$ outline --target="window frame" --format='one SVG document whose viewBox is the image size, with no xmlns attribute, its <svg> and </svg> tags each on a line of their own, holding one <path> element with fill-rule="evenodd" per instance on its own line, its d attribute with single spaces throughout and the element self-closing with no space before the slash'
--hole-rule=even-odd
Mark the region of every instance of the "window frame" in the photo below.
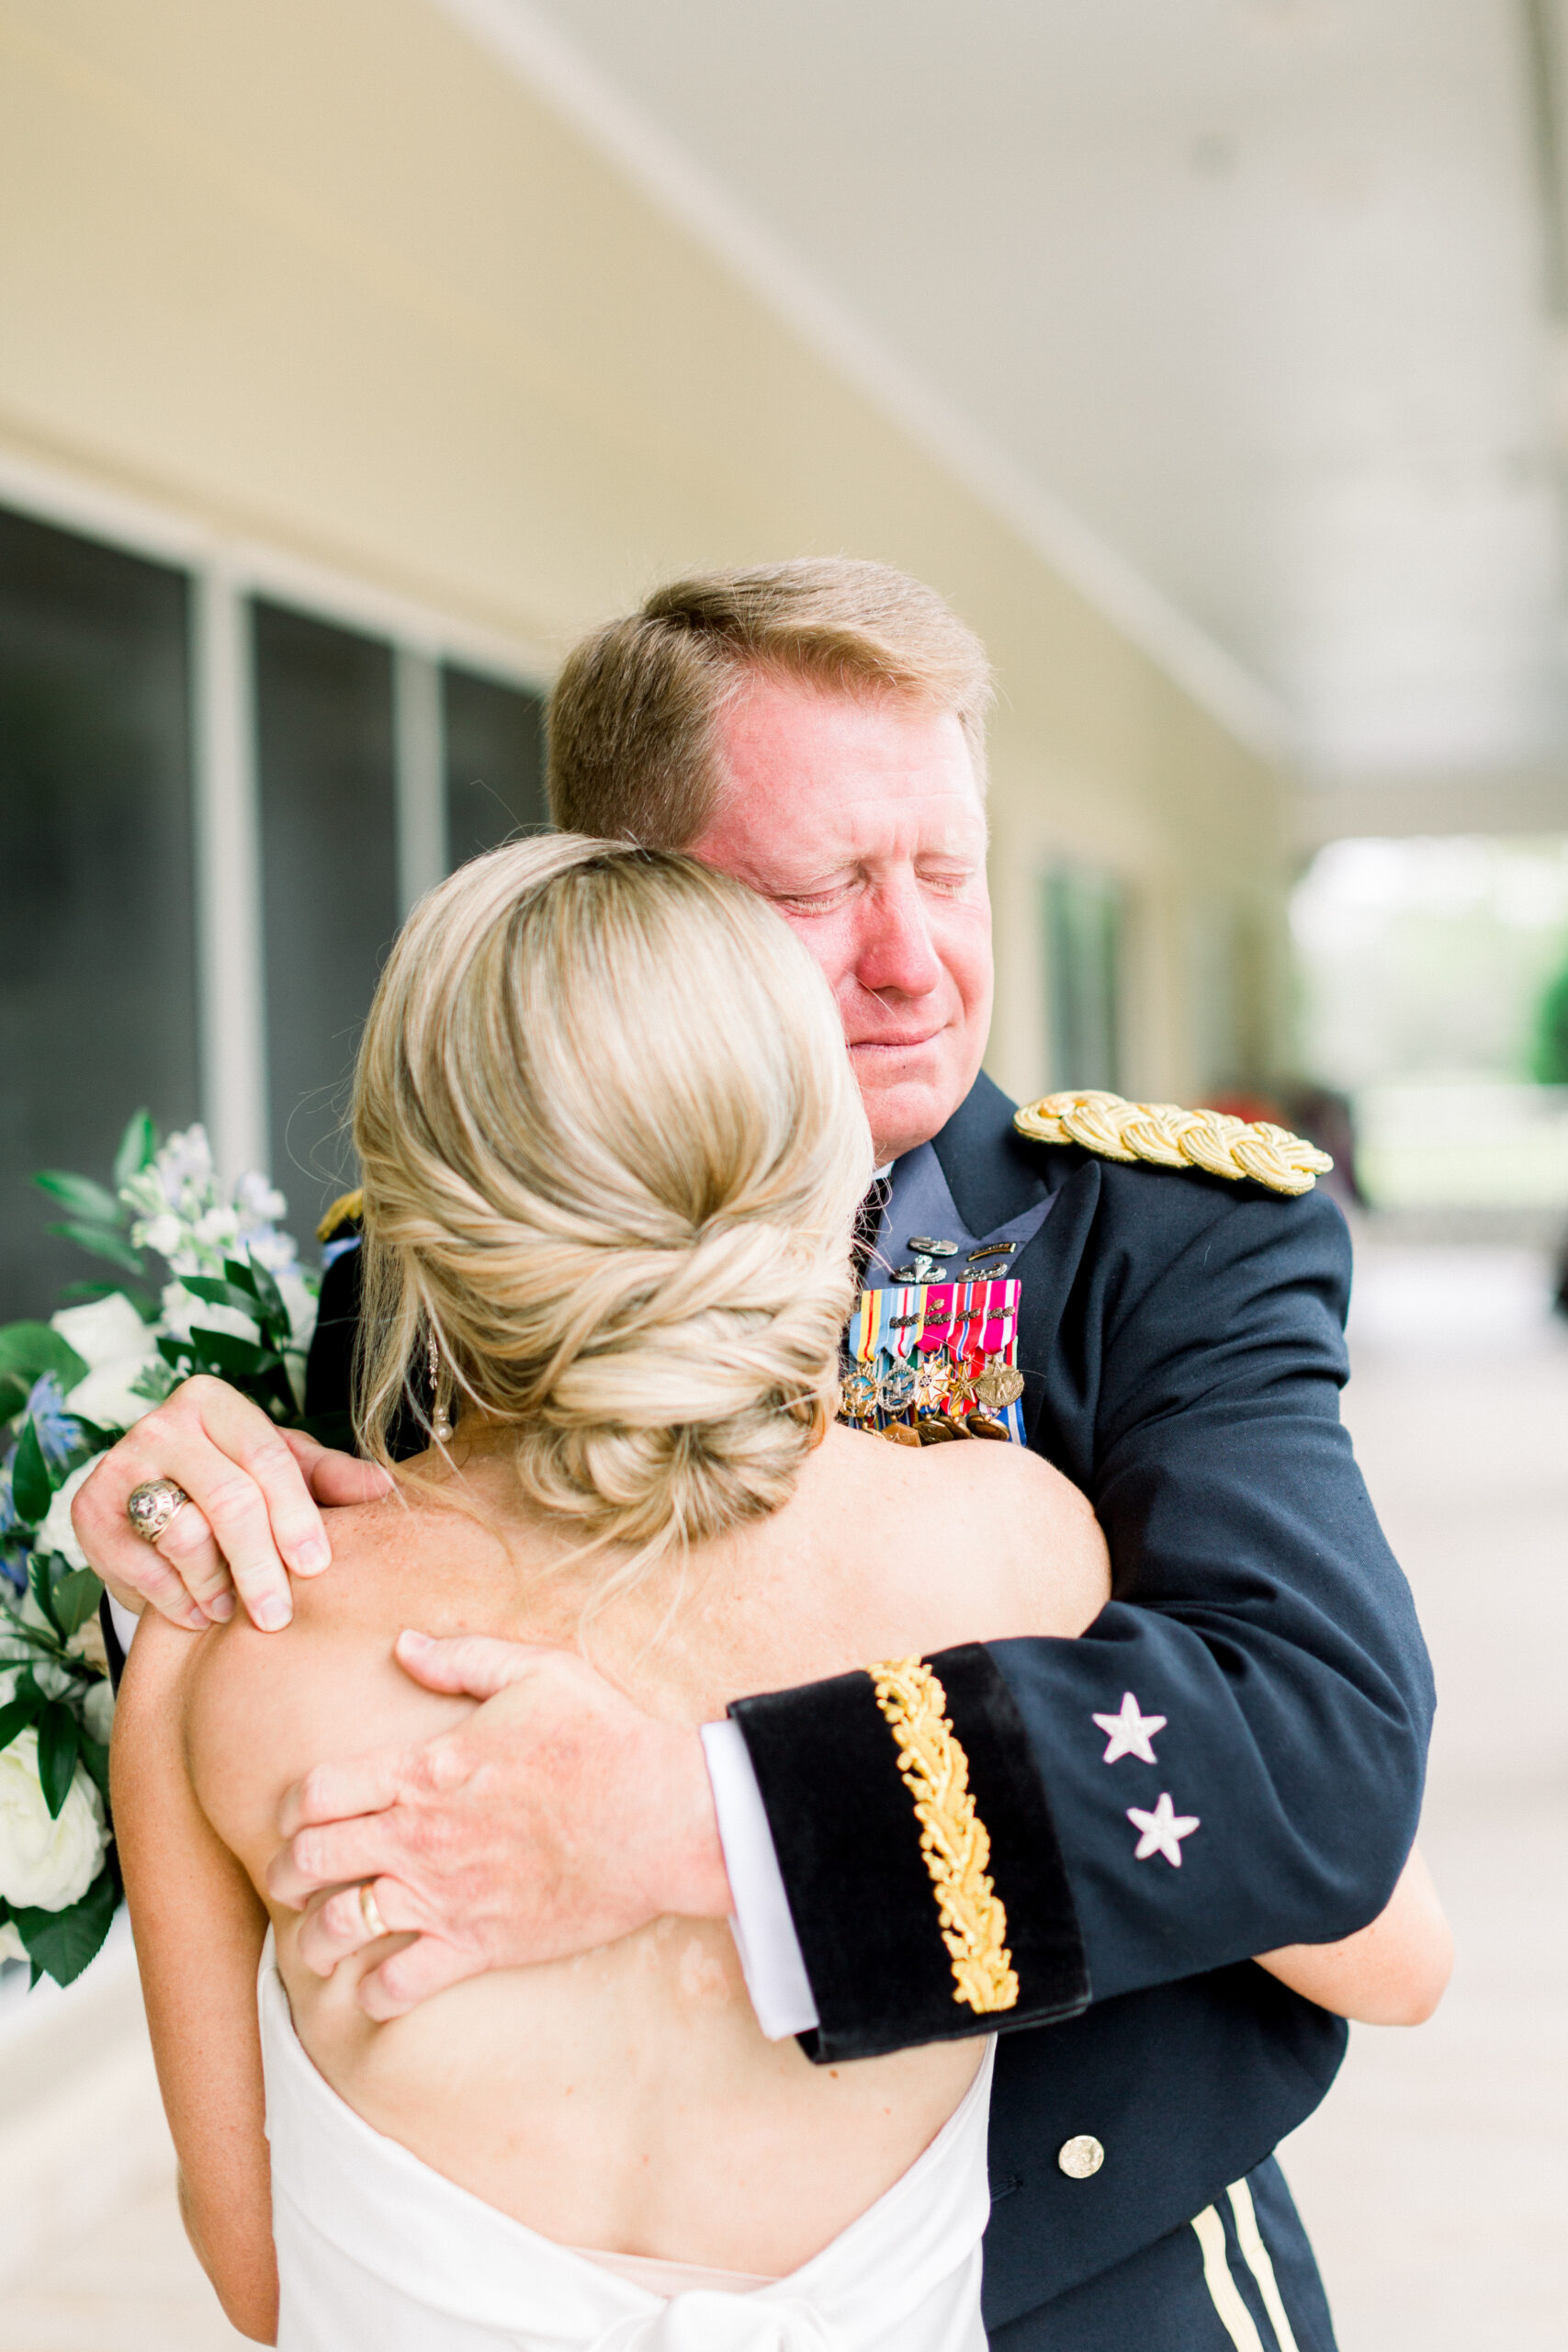
<svg viewBox="0 0 1568 2352">
<path fill-rule="evenodd" d="M 400 916 L 446 872 L 446 754 L 441 669 L 449 662 L 535 695 L 547 693 L 555 664 L 541 645 L 475 625 L 266 541 L 201 523 L 177 510 L 0 450 L 0 503 L 37 522 L 184 570 L 190 580 L 193 811 L 198 1099 L 218 1168 L 230 1179 L 249 1169 L 266 1170 L 269 1159 L 265 954 L 250 602 L 263 596 L 325 622 L 378 637 L 391 647 L 397 876 Z"/>
</svg>

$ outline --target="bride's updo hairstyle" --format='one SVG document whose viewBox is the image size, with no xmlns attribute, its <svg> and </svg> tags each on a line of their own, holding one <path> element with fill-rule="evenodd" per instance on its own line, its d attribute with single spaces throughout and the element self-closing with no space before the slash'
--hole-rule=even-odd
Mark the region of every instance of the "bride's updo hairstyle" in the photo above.
<svg viewBox="0 0 1568 2352">
<path fill-rule="evenodd" d="M 357 1416 L 365 1449 L 385 1464 L 392 1421 L 411 1408 L 430 1430 L 432 1396 L 422 1371 L 435 1340 L 443 1403 L 506 1424 L 524 1496 L 590 1547 L 626 1547 L 612 1589 L 675 1546 L 697 1544 L 780 1507 L 832 1412 L 839 1338 L 852 1303 L 850 1230 L 873 1166 L 869 1135 L 828 984 L 783 920 L 741 886 L 683 856 L 559 834 L 504 847 L 465 865 L 419 904 L 398 939 L 378 989 L 357 1063 L 353 1127 L 365 1185 L 366 1298 Z"/>
</svg>

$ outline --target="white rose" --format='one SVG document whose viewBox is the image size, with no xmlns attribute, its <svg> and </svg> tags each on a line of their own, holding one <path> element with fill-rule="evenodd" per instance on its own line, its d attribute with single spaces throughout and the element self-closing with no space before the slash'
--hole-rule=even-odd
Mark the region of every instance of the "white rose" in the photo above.
<svg viewBox="0 0 1568 2352">
<path fill-rule="evenodd" d="M 133 1305 L 122 1293 L 113 1293 L 91 1303 L 61 1310 L 51 1318 L 51 1326 L 82 1359 L 91 1373 L 132 1355 L 145 1357 L 150 1348 L 147 1328 Z"/>
<path fill-rule="evenodd" d="M 56 1553 L 66 1559 L 73 1569 L 82 1569 L 89 1565 L 78 1544 L 71 1521 L 69 1506 L 102 1454 L 98 1454 L 73 1471 L 54 1493 L 49 1510 L 34 1538 L 35 1549 L 44 1553 Z"/>
<path fill-rule="evenodd" d="M 160 1363 L 152 1335 L 129 1300 L 117 1294 L 86 1306 L 60 1311 L 51 1320 L 52 1327 L 90 1366 L 87 1374 L 66 1396 L 67 1408 L 102 1428 L 127 1428 L 152 1409 L 153 1400 L 136 1393 L 133 1384 L 152 1365 Z"/>
<path fill-rule="evenodd" d="M 38 1776 L 36 1728 L 28 1727 L 0 1753 L 0 1896 L 15 1907 L 61 1911 L 80 1899 L 96 1877 L 107 1842 L 102 1803 L 96 1785 L 79 1764 L 58 1818 L 51 1819 Z"/>
<path fill-rule="evenodd" d="M 131 1360 L 92 1373 L 70 1393 L 65 1401 L 70 1410 L 104 1430 L 126 1430 L 153 1408 L 156 1400 L 140 1393 L 133 1385 L 151 1364 L 162 1362 L 156 1355 Z"/>
</svg>

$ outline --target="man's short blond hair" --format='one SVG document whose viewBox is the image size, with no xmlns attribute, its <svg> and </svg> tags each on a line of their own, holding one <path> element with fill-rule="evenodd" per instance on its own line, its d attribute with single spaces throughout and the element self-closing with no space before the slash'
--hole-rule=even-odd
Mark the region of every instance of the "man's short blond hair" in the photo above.
<svg viewBox="0 0 1568 2352">
<path fill-rule="evenodd" d="M 813 559 L 695 575 L 655 592 L 636 614 L 603 626 L 571 650 L 553 691 L 548 707 L 548 795 L 554 822 L 564 831 L 678 850 L 701 838 L 725 783 L 719 734 L 722 715 L 751 674 L 799 680 L 835 693 L 886 693 L 958 718 L 968 740 L 979 788 L 985 786 L 985 722 L 992 690 L 990 664 L 978 639 L 935 591 L 896 569 L 868 560 Z"/>
</svg>

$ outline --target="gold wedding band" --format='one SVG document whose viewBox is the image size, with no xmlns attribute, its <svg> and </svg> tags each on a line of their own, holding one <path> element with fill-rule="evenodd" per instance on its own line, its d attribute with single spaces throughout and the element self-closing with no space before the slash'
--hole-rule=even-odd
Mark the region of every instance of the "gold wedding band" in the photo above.
<svg viewBox="0 0 1568 2352">
<path fill-rule="evenodd" d="M 171 1478 L 160 1477 L 140 1484 L 129 1496 L 126 1505 L 127 1515 L 135 1532 L 149 1544 L 155 1544 L 190 1498 L 185 1489 Z"/>
<path fill-rule="evenodd" d="M 371 1882 L 363 1882 L 359 1886 L 358 1898 L 361 1916 L 368 1936 L 373 1940 L 384 1938 L 391 1932 L 381 1917 Z"/>
</svg>

